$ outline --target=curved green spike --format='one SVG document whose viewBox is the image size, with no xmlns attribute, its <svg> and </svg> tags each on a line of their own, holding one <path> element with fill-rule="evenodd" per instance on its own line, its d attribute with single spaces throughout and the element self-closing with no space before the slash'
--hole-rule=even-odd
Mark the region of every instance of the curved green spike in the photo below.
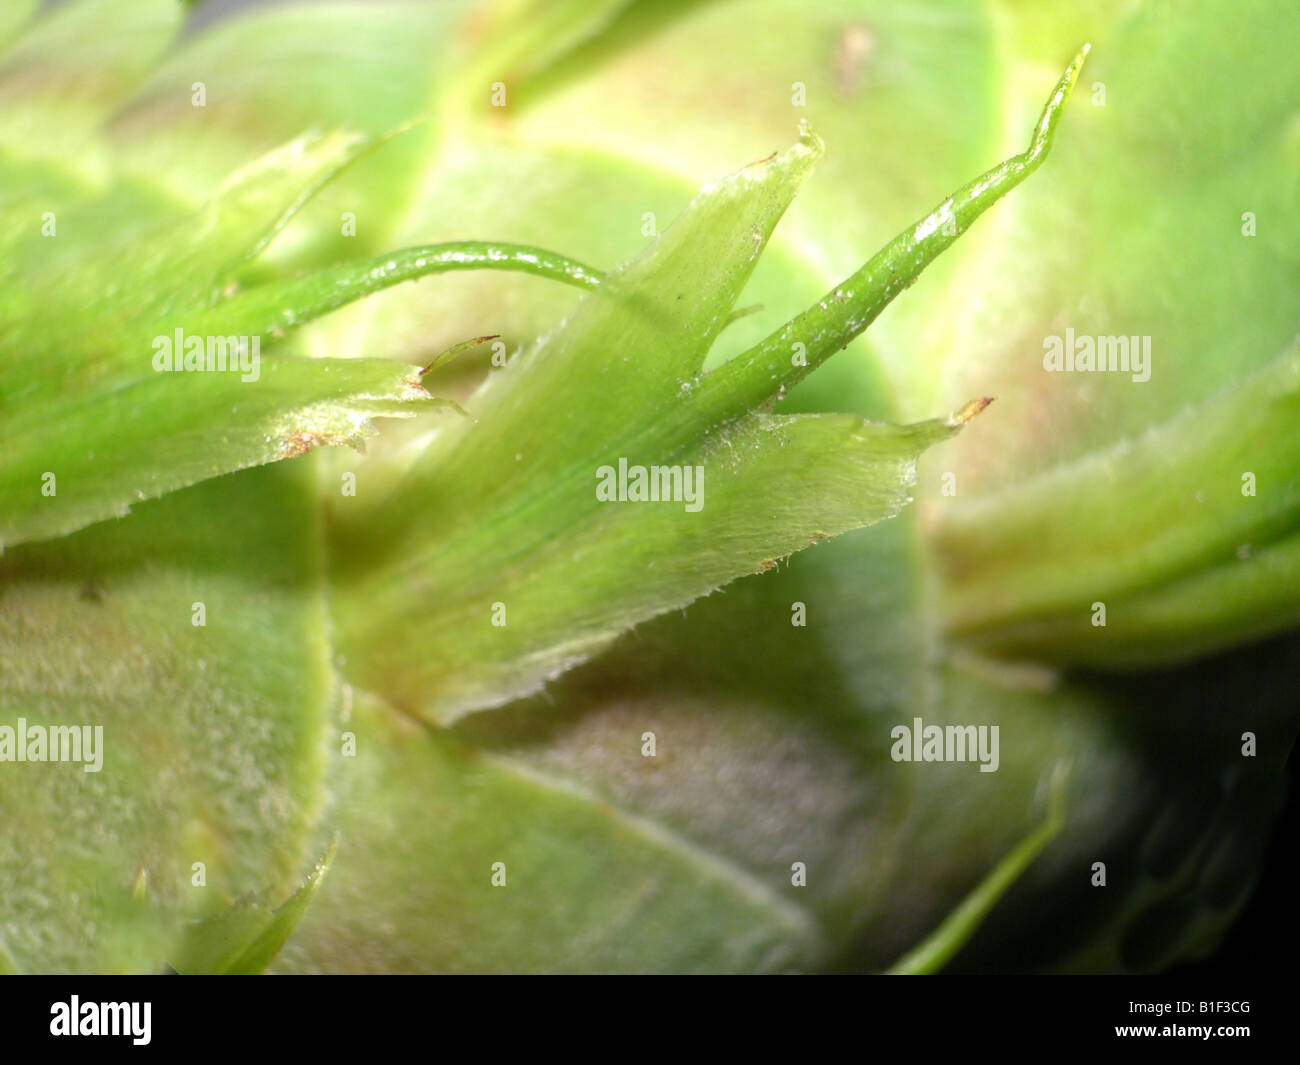
<svg viewBox="0 0 1300 1065">
<path fill-rule="evenodd" d="M 233 320 L 249 324 L 253 332 L 294 329 L 358 299 L 404 282 L 439 273 L 465 270 L 492 269 L 527 273 L 590 290 L 599 284 L 602 274 L 586 265 L 551 252 L 529 246 L 481 241 L 467 241 L 418 246 L 332 266 L 303 278 L 265 284 L 239 294 L 211 309 L 226 324 Z"/>
<path fill-rule="evenodd" d="M 1039 167 L 1049 151 L 1066 102 L 1091 46 L 1085 44 L 1064 72 L 1042 112 L 1029 147 L 965 185 L 879 250 L 861 269 L 755 347 L 717 369 L 702 382 L 697 401 L 716 409 L 738 412 L 754 408 L 781 389 L 791 387 L 865 330 L 896 296 L 915 281 L 922 271 L 985 211 Z M 797 363 L 791 358 L 795 343 L 803 345 L 805 357 Z"/>
</svg>

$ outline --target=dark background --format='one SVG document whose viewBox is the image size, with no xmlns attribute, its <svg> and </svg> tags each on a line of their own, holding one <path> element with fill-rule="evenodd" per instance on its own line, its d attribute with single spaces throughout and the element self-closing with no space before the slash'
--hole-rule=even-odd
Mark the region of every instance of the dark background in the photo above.
<svg viewBox="0 0 1300 1065">
<path fill-rule="evenodd" d="M 1290 960 L 1290 949 L 1296 942 L 1295 928 L 1300 917 L 1295 910 L 1300 900 L 1300 864 L 1295 860 L 1300 833 L 1300 745 L 1292 748 L 1288 763 L 1289 794 L 1284 812 L 1275 829 L 1258 887 L 1240 918 L 1212 957 L 1200 963 L 1175 967 L 1172 973 L 1191 976 L 1264 976 Z"/>
</svg>

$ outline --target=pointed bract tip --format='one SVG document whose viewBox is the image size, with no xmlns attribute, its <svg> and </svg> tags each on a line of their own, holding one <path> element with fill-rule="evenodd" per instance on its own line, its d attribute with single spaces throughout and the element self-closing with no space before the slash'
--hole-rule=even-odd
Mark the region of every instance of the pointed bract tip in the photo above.
<svg viewBox="0 0 1300 1065">
<path fill-rule="evenodd" d="M 949 425 L 956 427 L 964 426 L 992 403 L 995 397 L 982 397 L 967 404 L 960 410 L 949 417 Z"/>
<path fill-rule="evenodd" d="M 801 147 L 814 153 L 819 158 L 824 154 L 825 144 L 822 138 L 815 132 L 807 119 L 801 119 L 799 123 L 799 143 Z"/>
<path fill-rule="evenodd" d="M 483 343 L 499 339 L 499 334 L 475 337 L 454 346 L 441 353 L 419 371 L 419 376 L 422 378 L 436 368 L 440 367 L 464 351 Z"/>
<path fill-rule="evenodd" d="M 1085 42 L 1080 48 L 1062 76 L 1062 83 L 1068 87 L 1072 87 L 1073 82 L 1079 74 L 1091 50 L 1091 43 Z"/>
</svg>

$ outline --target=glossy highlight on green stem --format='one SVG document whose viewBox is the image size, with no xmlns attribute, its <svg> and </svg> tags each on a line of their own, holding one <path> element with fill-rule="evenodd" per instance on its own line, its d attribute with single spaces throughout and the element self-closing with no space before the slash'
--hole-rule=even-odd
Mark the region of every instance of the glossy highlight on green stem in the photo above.
<svg viewBox="0 0 1300 1065">
<path fill-rule="evenodd" d="M 552 252 L 528 246 L 484 241 L 466 241 L 413 247 L 367 259 L 342 263 L 302 278 L 273 283 L 236 296 L 213 309 L 224 318 L 233 313 L 241 320 L 263 322 L 265 331 L 294 329 L 345 305 L 398 284 L 439 273 L 484 269 L 520 272 L 590 290 L 599 285 L 601 274 L 588 266 Z"/>
<path fill-rule="evenodd" d="M 963 186 L 882 248 L 861 269 L 755 347 L 717 369 L 703 380 L 696 401 L 713 409 L 750 409 L 784 388 L 789 389 L 865 330 L 901 291 L 905 289 L 985 211 L 1034 172 L 1047 157 L 1066 102 L 1091 47 L 1085 44 L 1064 72 L 1043 109 L 1028 148 Z M 803 359 L 792 358 L 798 344 L 803 346 Z"/>
</svg>

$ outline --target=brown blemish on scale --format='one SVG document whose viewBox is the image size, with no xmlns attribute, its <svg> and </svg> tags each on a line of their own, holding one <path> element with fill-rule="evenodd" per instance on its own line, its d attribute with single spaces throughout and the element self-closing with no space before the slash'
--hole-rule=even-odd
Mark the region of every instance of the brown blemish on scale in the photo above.
<svg viewBox="0 0 1300 1065">
<path fill-rule="evenodd" d="M 779 562 L 775 559 L 767 559 L 760 562 L 757 572 L 760 573 L 766 573 L 777 568 Z"/>
<path fill-rule="evenodd" d="M 324 445 L 335 445 L 349 443 L 349 437 L 340 434 L 330 433 L 319 433 L 302 430 L 296 430 L 288 435 L 283 441 L 281 451 L 278 457 L 284 459 L 296 457 L 304 454 L 316 447 Z"/>
</svg>

